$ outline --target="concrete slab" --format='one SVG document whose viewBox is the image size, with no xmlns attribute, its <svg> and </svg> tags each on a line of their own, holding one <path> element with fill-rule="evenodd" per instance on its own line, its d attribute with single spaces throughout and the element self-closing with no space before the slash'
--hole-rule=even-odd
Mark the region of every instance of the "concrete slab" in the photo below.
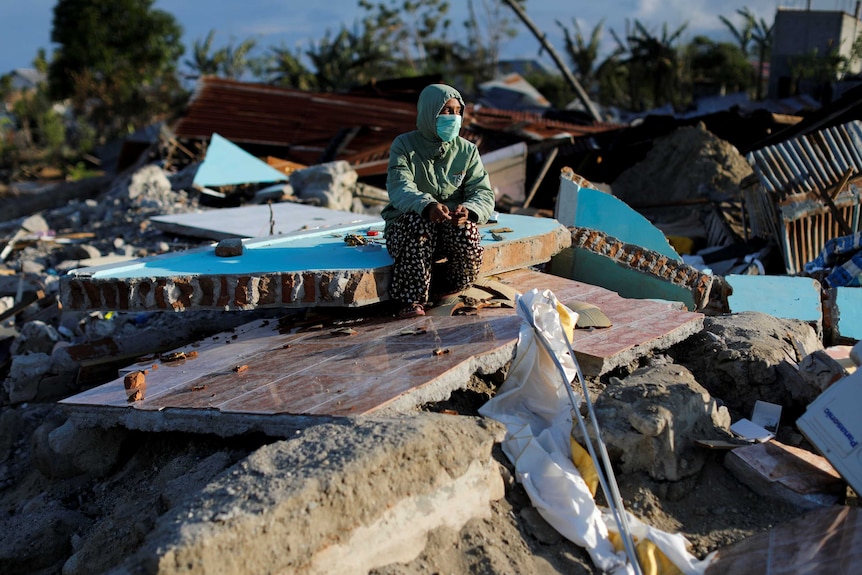
<svg viewBox="0 0 862 575">
<path fill-rule="evenodd" d="M 473 373 L 490 374 L 504 367 L 513 358 L 521 322 L 513 308 L 484 308 L 475 316 L 405 318 L 373 317 L 350 324 L 350 330 L 339 329 L 335 324 L 300 327 L 261 319 L 177 350 L 159 360 L 143 361 L 126 369 L 145 371 L 143 400 L 129 402 L 122 377 L 59 402 L 85 425 L 109 427 L 115 425 L 150 431 L 174 430 L 228 435 L 257 431 L 277 436 L 326 420 L 363 415 L 391 415 L 412 412 L 425 403 L 448 399 L 452 392 L 463 387 Z M 522 293 L 534 289 L 551 289 L 562 303 L 584 301 L 599 306 L 614 324 L 608 329 L 576 330 L 572 344 L 584 374 L 590 378 L 635 361 L 646 352 L 669 347 L 703 328 L 703 316 L 662 302 L 626 299 L 602 288 L 531 270 L 516 270 L 495 277 Z"/>
<path fill-rule="evenodd" d="M 560 186 L 555 205 L 555 217 L 564 225 L 597 230 L 627 244 L 634 244 L 661 254 L 675 261 L 682 262 L 682 258 L 672 247 L 663 232 L 638 212 L 616 197 L 593 188 L 586 180 L 570 171 L 563 171 L 560 177 Z"/>
<path fill-rule="evenodd" d="M 839 287 L 829 289 L 830 307 L 832 311 L 832 327 L 834 331 L 833 335 L 836 340 L 843 339 L 862 340 L 862 288 L 856 287 Z"/>
<path fill-rule="evenodd" d="M 193 237 L 216 240 L 232 238 L 294 237 L 316 231 L 345 226 L 378 224 L 382 221 L 379 216 L 348 212 L 289 202 L 281 202 L 268 205 L 255 205 L 232 208 L 213 209 L 191 213 L 174 214 L 151 217 L 152 224 L 162 231 Z"/>
<path fill-rule="evenodd" d="M 724 278 L 733 291 L 727 298 L 731 313 L 755 311 L 786 319 L 793 319 L 820 324 L 822 320 L 820 285 L 815 278 L 783 276 L 728 275 Z"/>
<path fill-rule="evenodd" d="M 240 257 L 218 257 L 211 246 L 141 259 L 129 263 L 72 270 L 60 278 L 60 299 L 66 310 L 177 311 L 196 309 L 244 310 L 271 307 L 357 307 L 387 300 L 392 261 L 381 238 L 383 224 L 381 220 L 378 224 L 357 224 L 313 231 L 291 236 L 256 238 L 245 241 L 243 253 Z M 485 254 L 480 274 L 489 275 L 544 263 L 571 243 L 571 233 L 554 219 L 505 214 L 499 216 L 499 223 L 481 226 Z M 344 240 L 350 235 L 362 237 L 366 245 L 351 245 Z"/>
<path fill-rule="evenodd" d="M 490 503 L 506 493 L 498 467 L 491 455 L 494 444 L 503 438 L 504 427 L 481 418 L 454 417 L 441 414 L 424 414 L 398 420 L 361 421 L 354 424 L 318 425 L 284 440 L 265 445 L 160 516 L 144 540 L 117 565 L 116 572 L 173 575 L 184 573 L 300 573 L 310 575 L 349 575 L 367 572 L 386 565 L 410 562 L 424 550 L 427 536 L 437 528 L 460 530 L 470 519 L 490 517 Z"/>
<path fill-rule="evenodd" d="M 713 277 L 700 271 L 693 267 L 661 253 L 633 244 L 623 242 L 603 232 L 588 228 L 574 227 L 572 231 L 572 248 L 565 250 L 555 257 L 552 266 L 553 273 L 610 289 L 625 297 L 648 299 L 660 299 L 683 303 L 691 311 L 704 309 L 708 303 L 713 283 Z"/>
</svg>

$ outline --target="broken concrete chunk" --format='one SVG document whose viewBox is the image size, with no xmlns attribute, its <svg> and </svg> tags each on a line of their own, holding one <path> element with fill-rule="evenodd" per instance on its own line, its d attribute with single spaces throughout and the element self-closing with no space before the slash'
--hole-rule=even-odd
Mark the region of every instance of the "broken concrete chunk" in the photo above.
<svg viewBox="0 0 862 575">
<path fill-rule="evenodd" d="M 241 238 L 229 238 L 220 241 L 215 248 L 215 254 L 220 257 L 234 257 L 241 256 L 243 252 L 243 244 Z"/>
<path fill-rule="evenodd" d="M 9 395 L 9 399 L 12 404 L 16 404 L 33 400 L 37 396 L 39 389 L 39 383 L 43 376 L 50 370 L 50 357 L 44 353 L 32 353 L 13 356 L 8 376 L 3 383 L 3 387 Z"/>
<path fill-rule="evenodd" d="M 203 572 L 247 572 L 249 556 L 254 558 L 254 572 L 325 574 L 338 573 L 365 573 L 385 565 L 410 562 L 424 550 L 429 533 L 440 527 L 459 531 L 470 519 L 488 517 L 491 501 L 504 496 L 503 482 L 490 450 L 504 437 L 504 426 L 486 419 L 432 414 L 419 414 L 406 420 L 366 421 L 358 425 L 326 424 L 311 426 L 295 438 L 266 445 L 159 518 L 154 530 L 124 560 L 119 571 L 136 572 L 149 565 L 168 566 L 185 565 L 185 557 L 195 557 L 195 568 Z M 178 573 L 182 569 L 165 567 L 159 573 Z"/>
<path fill-rule="evenodd" d="M 810 394 L 803 390 L 812 387 L 804 382 L 798 370 L 798 362 L 806 355 L 824 347 L 811 325 L 804 321 L 777 318 L 760 312 L 745 312 L 705 318 L 703 331 L 688 339 L 685 345 L 677 348 L 676 361 L 686 365 L 713 397 L 721 398 L 731 410 L 741 413 L 751 413 L 756 401 L 761 400 L 780 405 L 786 410 L 800 409 L 810 401 Z"/>
<path fill-rule="evenodd" d="M 134 371 L 124 376 L 124 385 L 125 389 L 130 390 L 141 389 L 146 387 L 146 379 L 144 371 Z"/>
<path fill-rule="evenodd" d="M 32 320 L 23 325 L 18 336 L 12 344 L 9 352 L 14 355 L 25 353 L 39 353 L 50 354 L 55 344 L 59 341 L 60 337 L 58 331 L 52 326 L 40 320 Z"/>
<path fill-rule="evenodd" d="M 345 161 L 335 161 L 297 170 L 290 175 L 290 182 L 297 196 L 304 200 L 317 200 L 321 207 L 343 211 L 350 211 L 353 203 L 353 190 L 358 180 L 358 173 Z"/>
<path fill-rule="evenodd" d="M 695 438 L 727 436 L 730 423 L 730 415 L 725 407 L 719 407 L 717 403 L 686 368 L 679 365 L 669 364 L 638 369 L 623 380 L 612 377 L 609 384 L 596 401 L 596 415 L 602 427 L 603 438 L 613 458 L 621 461 L 621 470 L 626 473 L 644 471 L 655 479 L 676 481 L 699 472 L 704 463 L 704 454 L 695 447 Z"/>
<path fill-rule="evenodd" d="M 163 198 L 169 201 L 174 199 L 171 183 L 164 171 L 160 167 L 151 164 L 143 167 L 134 173 L 131 177 L 127 187 L 125 190 L 129 199 L 137 200 L 138 205 L 147 202 L 152 203 L 152 198 Z"/>
<path fill-rule="evenodd" d="M 847 372 L 841 364 L 830 356 L 825 350 L 818 350 L 803 358 L 799 365 L 799 373 L 803 381 L 809 385 L 807 396 L 811 402 L 835 382 L 846 376 Z"/>
<path fill-rule="evenodd" d="M 601 231 L 587 228 L 574 227 L 571 234 L 572 238 L 571 263 L 561 261 L 560 275 L 616 291 L 620 296 L 642 299 L 652 298 L 683 302 L 690 310 L 703 309 L 709 302 L 713 277 L 663 254 L 637 245 L 626 243 Z"/>
<path fill-rule="evenodd" d="M 51 229 L 44 217 L 39 214 L 34 214 L 24 219 L 21 224 L 21 228 L 32 233 L 48 232 Z"/>
</svg>

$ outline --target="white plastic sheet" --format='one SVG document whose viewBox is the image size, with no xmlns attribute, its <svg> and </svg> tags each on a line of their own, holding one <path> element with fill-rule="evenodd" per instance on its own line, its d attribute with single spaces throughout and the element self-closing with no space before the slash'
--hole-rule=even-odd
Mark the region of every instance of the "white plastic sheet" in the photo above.
<svg viewBox="0 0 862 575">
<path fill-rule="evenodd" d="M 522 321 L 515 357 L 508 376 L 496 396 L 479 409 L 480 414 L 498 420 L 506 426 L 507 432 L 502 448 L 515 467 L 518 480 L 522 483 L 533 504 L 546 521 L 564 536 L 586 550 L 597 567 L 615 575 L 635 573 L 624 552 L 615 552 L 607 533 L 618 530 L 612 513 L 598 506 L 571 459 L 570 435 L 573 422 L 572 404 L 564 385 L 573 380 L 577 372 L 563 335 L 556 296 L 548 290 L 540 292 L 535 289 L 519 297 L 534 316 L 530 322 L 521 305 L 516 306 Z M 703 575 L 708 561 L 699 561 L 686 551 L 686 541 L 681 535 L 664 533 L 642 523 L 627 513 L 629 529 L 636 540 L 650 539 L 686 575 Z M 568 382 L 564 382 L 554 360 L 538 340 L 535 330 L 541 330 L 567 374 Z"/>
</svg>

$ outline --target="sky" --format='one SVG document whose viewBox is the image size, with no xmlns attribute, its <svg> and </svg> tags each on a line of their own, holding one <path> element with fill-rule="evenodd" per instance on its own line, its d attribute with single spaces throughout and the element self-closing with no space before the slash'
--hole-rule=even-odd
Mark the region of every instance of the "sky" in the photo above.
<svg viewBox="0 0 862 575">
<path fill-rule="evenodd" d="M 172 14 L 183 28 L 183 41 L 187 48 L 184 60 L 189 57 L 193 42 L 203 40 L 210 31 L 215 31 L 213 44 L 215 48 L 238 43 L 249 38 L 256 38 L 260 48 L 283 46 L 305 50 L 329 31 L 334 34 L 344 25 L 351 31 L 365 13 L 356 0 L 155 0 L 154 7 Z M 612 29 L 621 37 L 625 35 L 626 25 L 637 19 L 659 37 L 665 23 L 671 33 L 687 23 L 682 39 L 689 40 L 697 35 L 706 35 L 718 41 L 731 41 L 730 32 L 717 16 L 723 15 L 735 23 L 742 23 L 737 10 L 747 7 L 758 17 L 770 24 L 778 7 L 805 9 L 809 0 L 601 0 L 526 0 L 526 13 L 536 26 L 545 33 L 558 53 L 564 55 L 563 33 L 557 21 L 573 31 L 575 19 L 586 36 L 604 19 L 603 45 L 607 53 L 614 43 L 608 29 Z M 0 76 L 17 68 L 30 68 L 39 48 L 45 48 L 49 55 L 54 50 L 50 37 L 55 0 L 0 0 Z M 506 8 L 518 33 L 514 39 L 507 40 L 500 49 L 502 59 L 525 58 L 538 59 L 553 67 L 553 61 L 548 55 L 539 53 L 540 43 L 510 9 Z M 453 32 L 460 34 L 468 14 L 468 0 L 450 0 Z M 810 0 L 813 10 L 841 10 L 852 13 L 856 0 Z M 491 0 L 472 0 L 478 14 L 482 4 Z M 388 5 L 392 0 L 374 0 Z"/>
</svg>

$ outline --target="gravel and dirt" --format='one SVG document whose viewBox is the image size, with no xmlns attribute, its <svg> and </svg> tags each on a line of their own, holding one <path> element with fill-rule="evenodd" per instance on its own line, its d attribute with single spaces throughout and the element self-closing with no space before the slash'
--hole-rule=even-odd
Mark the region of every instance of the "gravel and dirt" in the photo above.
<svg viewBox="0 0 862 575">
<path fill-rule="evenodd" d="M 267 469 L 265 459 L 288 439 L 259 436 L 225 437 L 173 432 L 151 433 L 122 430 L 94 441 L 95 451 L 82 446 L 79 456 L 88 458 L 85 473 L 65 459 L 52 457 L 51 432 L 61 427 L 67 418 L 56 403 L 59 391 L 94 383 L 68 377 L 51 392 L 23 402 L 0 399 L 0 573 L 38 575 L 111 573 L 147 541 L 160 520 L 181 509 L 185 501 L 217 497 L 206 486 L 245 468 L 253 458 L 257 469 Z M 421 554 L 407 563 L 393 563 L 372 571 L 379 575 L 455 574 L 459 573 L 541 575 L 598 573 L 586 552 L 554 531 L 535 510 L 498 444 L 491 451 L 505 485 L 505 496 L 492 502 L 488 517 L 469 520 L 459 531 L 443 527 L 432 531 Z M 85 230 L 93 234 L 86 244 L 28 239 L 5 263 L 6 269 L 32 280 L 48 292 L 68 262 L 115 253 L 139 257 L 191 246 L 194 240 L 165 236 L 147 223 L 150 215 L 198 209 L 194 198 L 183 193 L 182 175 L 116 183 L 96 200 L 76 201 L 42 212 L 46 229 L 60 237 Z M 724 466 L 725 450 L 702 449 L 700 471 L 675 481 L 657 480 L 644 471 L 615 473 L 626 508 L 648 525 L 684 535 L 698 559 L 799 516 L 806 510 L 755 493 Z M 703 330 L 660 356 L 642 359 L 643 366 L 678 363 L 687 367 L 701 385 L 738 418 L 748 403 L 738 401 L 755 386 L 764 400 L 788 401 L 794 363 L 802 359 L 787 329 L 810 330 L 810 326 L 776 325 L 774 318 L 754 316 L 715 318 Z M 27 321 L 44 319 L 62 326 L 61 337 L 134 337 L 135 331 L 110 332 L 98 314 L 60 320 L 60 310 L 48 307 L 23 311 L 6 322 L 4 370 L 8 371 L 15 338 Z M 478 408 L 496 392 L 506 373 L 474 379 L 446 402 L 423 406 L 422 411 L 447 414 L 454 421 L 478 418 Z M 791 422 L 805 405 L 790 405 L 777 439 L 790 445 L 810 448 Z M 193 334 L 177 317 L 158 326 L 159 333 L 203 337 L 206 331 L 197 324 Z M 705 181 L 722 190 L 742 177 L 724 174 Z M 597 396 L 611 383 L 607 377 L 589 383 Z M 845 505 L 857 505 L 856 495 L 848 488 Z M 709 165 L 740 165 L 713 158 Z M 623 381 L 630 373 L 621 371 L 610 375 Z M 702 135 L 689 129 L 684 135 L 690 148 L 689 137 Z M 143 565 L 139 572 L 152 572 L 153 565 Z M 777 396 L 768 396 L 767 389 L 779 389 Z M 718 156 L 724 159 L 726 150 L 720 146 Z"/>
</svg>

